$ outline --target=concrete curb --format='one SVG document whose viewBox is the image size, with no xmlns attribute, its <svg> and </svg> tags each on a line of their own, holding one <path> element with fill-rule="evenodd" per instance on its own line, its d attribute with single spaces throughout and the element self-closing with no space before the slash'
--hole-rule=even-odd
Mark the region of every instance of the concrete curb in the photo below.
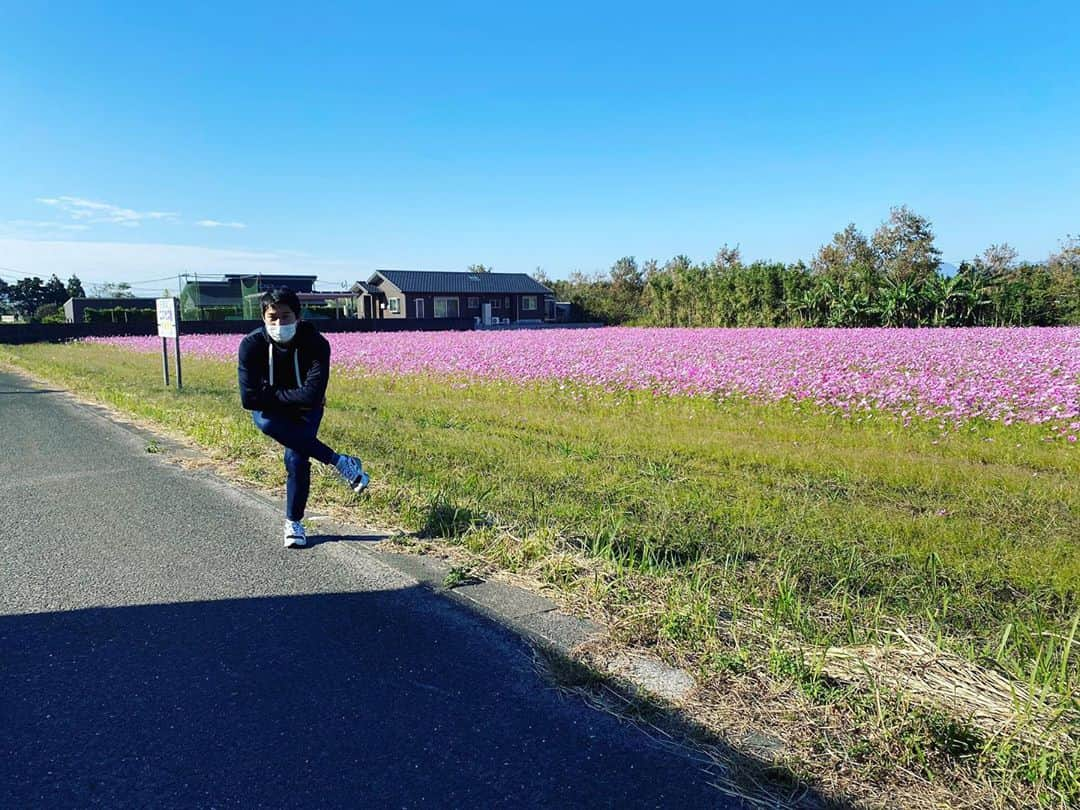
<svg viewBox="0 0 1080 810">
<path fill-rule="evenodd" d="M 442 585 L 452 566 L 442 560 L 424 555 L 390 552 L 374 549 L 359 549 L 364 553 L 408 575 L 437 592 L 482 614 L 540 645 L 570 657 L 577 646 L 589 639 L 603 633 L 603 628 L 592 622 L 560 612 L 553 602 L 532 592 L 516 586 L 493 581 L 484 581 L 448 588 Z"/>
</svg>

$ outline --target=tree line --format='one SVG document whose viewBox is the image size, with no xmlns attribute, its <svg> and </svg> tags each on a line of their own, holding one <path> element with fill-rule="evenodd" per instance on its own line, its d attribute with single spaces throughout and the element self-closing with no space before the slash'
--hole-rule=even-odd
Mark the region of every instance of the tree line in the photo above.
<svg viewBox="0 0 1080 810">
<path fill-rule="evenodd" d="M 952 274 L 944 272 L 930 222 L 904 206 L 895 208 L 869 238 L 851 223 L 818 250 L 810 263 L 744 262 L 738 248 L 722 247 L 711 261 L 695 263 L 682 254 L 661 265 L 655 259 L 639 264 L 633 256 L 618 259 L 607 274 L 572 274 L 568 280 L 551 281 L 538 269 L 537 279 L 554 290 L 558 299 L 572 302 L 578 318 L 616 324 L 693 327 L 810 326 L 822 327 L 1017 326 L 1080 325 L 1080 237 L 1065 237 L 1057 251 L 1041 262 L 1019 262 L 1017 252 L 1007 244 L 993 245 L 977 257 L 961 263 Z"/>
<path fill-rule="evenodd" d="M 53 274 L 46 282 L 36 276 L 21 279 L 13 283 L 9 283 L 0 278 L 0 312 L 18 315 L 25 319 L 44 321 L 63 321 L 62 306 L 71 297 L 86 297 L 81 281 L 73 274 L 66 284 Z"/>
<path fill-rule="evenodd" d="M 80 279 L 74 273 L 65 284 L 54 273 L 46 282 L 36 276 L 23 278 L 11 284 L 0 277 L 0 313 L 16 315 L 25 320 L 49 323 L 66 321 L 61 307 L 70 298 L 86 298 L 87 294 Z M 136 297 L 128 282 L 91 284 L 91 292 L 94 297 L 123 299 Z M 99 310 L 104 313 L 112 310 Z"/>
<path fill-rule="evenodd" d="M 711 261 L 696 263 L 681 254 L 661 265 L 653 259 L 639 264 L 633 256 L 618 259 L 607 274 L 573 273 L 568 280 L 551 280 L 538 268 L 534 277 L 554 290 L 558 299 L 572 302 L 578 318 L 614 324 L 697 327 L 792 326 L 868 327 L 873 326 L 1033 326 L 1080 325 L 1080 236 L 1065 237 L 1058 250 L 1041 262 L 1019 261 L 1017 252 L 1007 244 L 993 245 L 975 258 L 962 262 L 953 274 L 944 272 L 930 222 L 904 206 L 891 209 L 889 217 L 868 237 L 851 223 L 818 250 L 810 263 L 744 262 L 738 248 L 722 247 Z M 60 307 L 69 297 L 86 297 L 81 281 L 73 274 L 66 284 L 54 274 L 46 282 L 35 276 L 9 283 L 0 278 L 0 311 L 36 320 L 64 320 Z M 129 284 L 94 285 L 95 295 L 118 298 L 133 297 Z M 469 272 L 491 272 L 492 267 L 471 264 Z"/>
</svg>

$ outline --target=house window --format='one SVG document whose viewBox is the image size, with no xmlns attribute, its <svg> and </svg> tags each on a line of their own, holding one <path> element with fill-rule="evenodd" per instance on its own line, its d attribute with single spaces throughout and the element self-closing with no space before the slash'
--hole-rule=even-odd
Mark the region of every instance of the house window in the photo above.
<svg viewBox="0 0 1080 810">
<path fill-rule="evenodd" d="M 417 319 L 421 319 L 425 318 L 425 300 L 422 298 L 417 298 L 415 301 L 415 316 Z"/>
<path fill-rule="evenodd" d="M 511 300 L 509 296 L 507 296 L 504 300 L 504 308 L 507 309 L 511 309 Z"/>
<path fill-rule="evenodd" d="M 537 296 L 533 295 L 527 295 L 522 297 L 522 309 L 525 311 L 537 311 Z"/>
<path fill-rule="evenodd" d="M 479 297 L 468 297 L 468 309 L 479 309 Z"/>
<path fill-rule="evenodd" d="M 434 318 L 455 318 L 459 317 L 459 301 L 457 297 L 434 297 Z"/>
<path fill-rule="evenodd" d="M 400 299 L 396 297 L 388 299 L 388 306 L 390 313 L 395 314 L 400 314 L 401 310 L 400 303 Z"/>
<path fill-rule="evenodd" d="M 497 310 L 501 308 L 501 303 L 499 299 L 495 299 L 491 302 L 492 308 L 493 310 Z"/>
</svg>

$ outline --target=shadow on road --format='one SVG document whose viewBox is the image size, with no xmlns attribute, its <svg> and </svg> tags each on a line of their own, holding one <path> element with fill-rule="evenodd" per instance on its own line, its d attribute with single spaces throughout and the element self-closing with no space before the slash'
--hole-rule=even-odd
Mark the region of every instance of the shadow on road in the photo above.
<svg viewBox="0 0 1080 810">
<path fill-rule="evenodd" d="M 700 765 L 662 749 L 635 730 L 564 695 L 538 678 L 529 649 L 507 632 L 449 604 L 416 587 L 410 589 L 90 609 L 0 617 L 0 741 L 0 805 L 8 807 L 104 804 L 111 806 L 238 805 L 396 806 L 567 807 L 737 807 L 707 783 L 713 778 Z"/>
</svg>

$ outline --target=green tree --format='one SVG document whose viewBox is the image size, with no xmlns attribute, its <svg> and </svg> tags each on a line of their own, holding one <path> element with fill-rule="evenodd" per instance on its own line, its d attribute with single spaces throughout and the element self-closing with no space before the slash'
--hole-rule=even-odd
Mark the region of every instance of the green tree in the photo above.
<svg viewBox="0 0 1080 810">
<path fill-rule="evenodd" d="M 950 277 L 936 275 L 927 281 L 922 290 L 927 311 L 925 322 L 935 326 L 969 326 L 980 325 L 987 321 L 988 307 L 992 304 L 988 276 L 967 262 L 962 262 L 955 274 Z"/>
<path fill-rule="evenodd" d="M 992 278 L 1007 276 L 1015 266 L 1018 255 L 1017 251 L 1006 243 L 992 245 L 984 251 L 982 255 L 976 259 L 976 264 Z"/>
<path fill-rule="evenodd" d="M 487 266 L 483 264 L 472 264 L 467 267 L 467 272 L 475 274 L 488 273 L 494 270 L 493 266 Z"/>
<path fill-rule="evenodd" d="M 675 324 L 675 300 L 673 292 L 673 282 L 670 274 L 658 269 L 646 278 L 644 299 L 647 309 L 649 323 L 656 326 L 670 326 Z"/>
<path fill-rule="evenodd" d="M 921 315 L 923 299 L 921 292 L 921 285 L 912 279 L 895 279 L 890 276 L 886 276 L 879 294 L 878 310 L 882 326 L 891 327 L 910 327 L 922 325 Z"/>
<path fill-rule="evenodd" d="M 940 251 L 934 246 L 934 235 L 931 223 L 905 206 L 891 208 L 889 219 L 880 225 L 873 235 L 871 242 L 875 257 L 876 266 L 885 277 L 899 283 L 905 282 L 920 285 L 937 272 L 940 262 Z"/>
<path fill-rule="evenodd" d="M 796 325 L 811 327 L 821 326 L 826 323 L 831 306 L 829 282 L 826 277 L 818 276 L 809 280 L 809 284 L 797 291 L 787 299 L 788 310 L 796 316 L 790 323 Z"/>
<path fill-rule="evenodd" d="M 1049 265 L 1062 268 L 1080 274 L 1080 236 L 1068 235 L 1060 244 L 1060 251 L 1051 255 L 1048 260 Z"/>
<path fill-rule="evenodd" d="M 687 268 L 685 280 L 688 294 L 687 305 L 692 315 L 688 325 L 696 326 L 727 326 L 746 325 L 746 311 L 749 304 L 756 296 L 756 291 L 749 279 L 745 277 L 739 245 L 732 247 L 725 243 L 717 251 L 711 263 Z"/>
<path fill-rule="evenodd" d="M 65 317 L 63 312 L 57 304 L 49 302 L 38 306 L 33 313 L 32 320 L 43 323 L 61 323 L 65 322 Z"/>
<path fill-rule="evenodd" d="M 611 323 L 627 323 L 644 316 L 642 298 L 644 290 L 644 276 L 634 257 L 630 256 L 621 258 L 614 263 L 610 271 L 610 307 Z"/>
<path fill-rule="evenodd" d="M 70 296 L 64 283 L 53 273 L 44 286 L 44 294 L 46 303 L 51 303 L 59 306 L 65 303 Z"/>
<path fill-rule="evenodd" d="M 880 283 L 877 259 L 873 248 L 864 234 L 851 222 L 843 231 L 835 233 L 831 242 L 821 247 L 811 263 L 811 269 L 817 279 L 818 291 L 802 302 L 803 311 L 817 310 L 815 322 L 821 323 L 822 316 L 829 326 L 867 326 L 877 321 L 874 305 Z M 820 312 L 822 302 L 824 298 L 825 314 Z M 815 306 L 810 306 L 813 298 Z"/>
<path fill-rule="evenodd" d="M 1063 323 L 1062 308 L 1055 286 L 1055 277 L 1050 267 L 1045 264 L 1023 263 L 996 277 L 991 298 L 994 323 L 998 325 L 1021 326 L 1048 326 Z"/>
<path fill-rule="evenodd" d="M 67 294 L 69 298 L 80 298 L 87 297 L 82 284 L 77 276 L 73 274 L 69 279 L 66 286 Z"/>
<path fill-rule="evenodd" d="M 102 283 L 92 285 L 91 290 L 95 297 L 110 298 L 133 298 L 135 297 L 131 290 L 131 284 L 124 282 L 118 283 Z"/>
<path fill-rule="evenodd" d="M 955 302 L 958 310 L 957 315 L 957 325 L 964 326 L 984 325 L 988 323 L 992 292 L 986 276 L 974 271 L 971 265 L 962 262 L 955 277 L 963 282 L 957 287 Z"/>
<path fill-rule="evenodd" d="M 696 316 L 697 302 L 695 298 L 698 287 L 696 282 L 697 274 L 689 257 L 680 254 L 665 264 L 665 271 L 671 274 L 673 288 L 672 293 L 674 300 L 674 326 L 692 326 Z"/>
<path fill-rule="evenodd" d="M 46 302 L 44 285 L 41 278 L 35 277 L 21 279 L 12 286 L 9 296 L 14 309 L 21 315 L 25 317 L 30 317 L 38 306 Z"/>
<path fill-rule="evenodd" d="M 981 284 L 987 303 L 982 309 L 980 323 L 1002 326 L 1047 326 L 1069 323 L 1071 307 L 1069 299 L 1067 275 L 1060 273 L 1053 256 L 1045 263 L 1017 263 L 1017 252 L 1007 244 L 991 246 L 970 264 L 970 277 Z"/>
<path fill-rule="evenodd" d="M 543 268 L 538 265 L 530 276 L 539 283 L 550 288 L 554 288 L 552 286 L 554 282 L 549 278 Z"/>
<path fill-rule="evenodd" d="M 843 278 L 862 268 L 874 267 L 875 261 L 874 251 L 865 235 L 851 222 L 844 230 L 834 234 L 832 241 L 820 248 L 811 264 L 814 273 L 836 278 Z"/>
<path fill-rule="evenodd" d="M 1061 243 L 1060 251 L 1051 255 L 1047 262 L 1052 279 L 1052 292 L 1061 324 L 1080 325 L 1080 236 L 1067 236 Z"/>
<path fill-rule="evenodd" d="M 829 305 L 826 324 L 835 327 L 856 327 L 872 325 L 876 320 L 869 294 L 855 281 L 849 279 L 833 281 L 833 286 L 829 293 Z"/>
<path fill-rule="evenodd" d="M 586 321 L 598 321 L 606 323 L 614 323 L 610 297 L 610 281 L 601 274 L 588 275 L 576 270 L 564 281 L 555 281 L 551 285 L 558 299 L 571 302 L 574 306 L 575 314 Z"/>
</svg>

